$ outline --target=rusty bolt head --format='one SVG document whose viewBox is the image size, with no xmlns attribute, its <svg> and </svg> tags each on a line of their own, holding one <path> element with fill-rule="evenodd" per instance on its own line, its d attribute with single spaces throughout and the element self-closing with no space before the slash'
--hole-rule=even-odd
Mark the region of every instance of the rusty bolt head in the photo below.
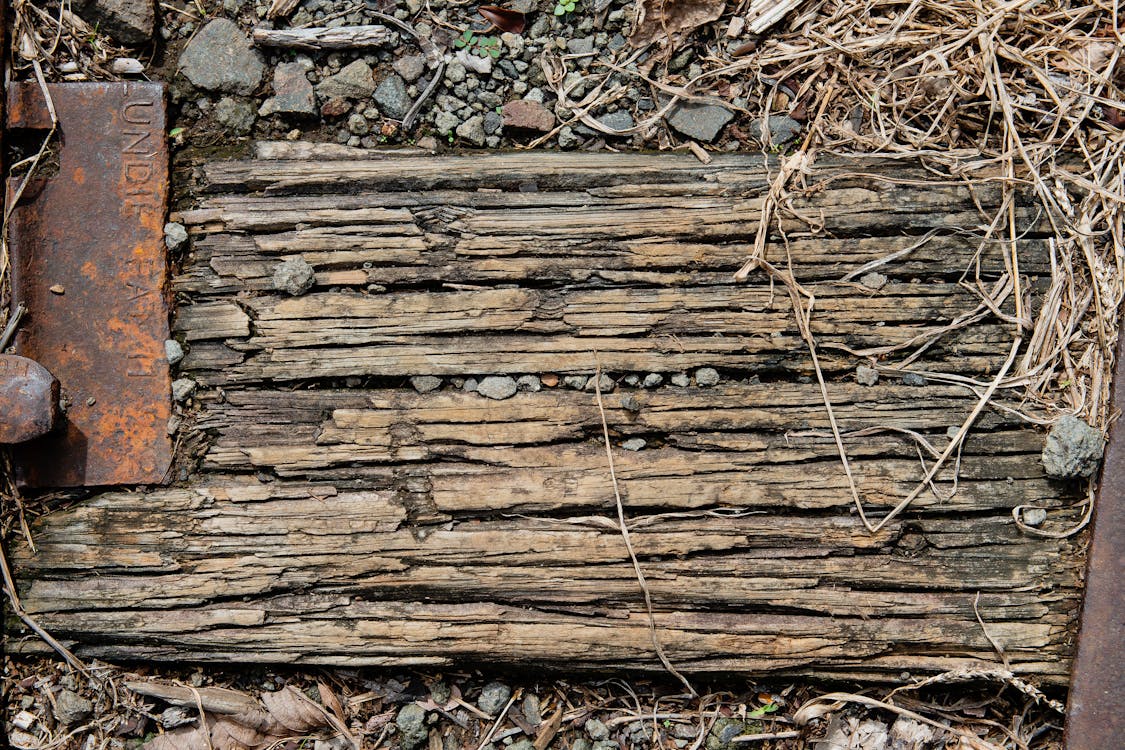
<svg viewBox="0 0 1125 750">
<path fill-rule="evenodd" d="M 56 378 L 38 362 L 18 355 L 0 354 L 0 444 L 12 444 L 24 442 L 43 436 L 53 430 L 59 420 L 59 384 Z"/>
</svg>

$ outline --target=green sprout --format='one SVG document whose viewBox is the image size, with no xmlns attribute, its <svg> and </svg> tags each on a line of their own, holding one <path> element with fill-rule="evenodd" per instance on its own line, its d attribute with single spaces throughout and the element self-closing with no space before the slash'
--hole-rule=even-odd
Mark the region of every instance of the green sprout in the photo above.
<svg viewBox="0 0 1125 750">
<path fill-rule="evenodd" d="M 576 9 L 577 0 L 559 0 L 554 8 L 554 15 L 561 16 L 571 13 Z"/>
<path fill-rule="evenodd" d="M 479 57 L 491 57 L 496 60 L 500 55 L 501 49 L 499 37 L 494 36 L 478 37 L 471 29 L 467 29 L 454 42 L 455 47 L 462 49 L 469 49 L 471 53 Z"/>
</svg>

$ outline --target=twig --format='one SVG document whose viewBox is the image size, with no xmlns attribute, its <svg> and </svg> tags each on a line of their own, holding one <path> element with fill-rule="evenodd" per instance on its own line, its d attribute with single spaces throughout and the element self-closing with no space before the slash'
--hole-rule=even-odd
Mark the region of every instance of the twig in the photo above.
<svg viewBox="0 0 1125 750">
<path fill-rule="evenodd" d="M 601 367 L 595 352 L 595 372 L 594 377 L 595 393 L 601 421 L 605 448 L 616 504 L 619 529 L 631 561 L 645 601 L 651 642 L 661 662 L 667 671 L 679 680 L 693 697 L 699 695 L 687 679 L 676 669 L 667 656 L 661 643 L 656 625 L 651 595 L 643 572 L 631 541 L 631 537 L 626 520 L 618 480 L 616 476 L 609 432 L 604 407 L 600 384 L 601 374 Z"/>
</svg>

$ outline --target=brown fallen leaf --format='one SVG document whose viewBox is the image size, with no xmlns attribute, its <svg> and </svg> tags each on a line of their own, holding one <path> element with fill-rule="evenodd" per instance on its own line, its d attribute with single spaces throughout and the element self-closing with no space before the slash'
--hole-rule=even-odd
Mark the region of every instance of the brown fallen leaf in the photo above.
<svg viewBox="0 0 1125 750">
<path fill-rule="evenodd" d="M 346 721 L 346 719 L 343 708 L 338 698 L 329 686 L 325 682 L 318 681 L 317 686 L 321 701 L 341 722 Z"/>
<path fill-rule="evenodd" d="M 262 750 L 284 739 L 332 730 L 345 736 L 356 746 L 345 724 L 291 685 L 276 692 L 262 694 L 260 702 L 242 692 L 216 688 L 193 688 L 155 683 L 129 682 L 125 685 L 134 692 L 195 710 L 201 705 L 204 710 L 203 720 L 193 725 L 183 726 L 155 737 L 143 745 L 143 750 Z M 322 688 L 322 696 L 332 691 Z"/>
<path fill-rule="evenodd" d="M 482 6 L 478 8 L 479 14 L 493 25 L 498 30 L 515 34 L 520 34 L 524 31 L 526 24 L 526 15 L 522 12 L 498 6 Z"/>
<path fill-rule="evenodd" d="M 721 16 L 725 8 L 725 0 L 641 0 L 638 4 L 638 18 L 634 31 L 629 40 L 633 46 L 638 47 L 659 41 L 662 45 L 671 43 L 674 35 L 691 31 L 700 26 L 716 20 Z"/>
</svg>

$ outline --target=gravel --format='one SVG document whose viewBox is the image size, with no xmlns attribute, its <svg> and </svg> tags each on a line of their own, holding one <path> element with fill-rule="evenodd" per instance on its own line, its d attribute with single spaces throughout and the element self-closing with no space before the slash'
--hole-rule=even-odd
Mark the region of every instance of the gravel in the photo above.
<svg viewBox="0 0 1125 750">
<path fill-rule="evenodd" d="M 642 438 L 631 438 L 621 443 L 621 448 L 628 451 L 639 451 L 643 449 L 647 446 L 647 441 Z"/>
<path fill-rule="evenodd" d="M 188 240 L 188 233 L 186 229 L 182 224 L 175 222 L 169 222 L 164 225 L 164 238 L 165 244 L 169 251 L 176 252 L 183 248 L 186 244 Z"/>
<path fill-rule="evenodd" d="M 285 260 L 276 267 L 272 279 L 273 287 L 280 291 L 285 291 L 294 296 L 302 295 L 312 288 L 315 282 L 315 273 L 310 264 L 301 257 L 296 257 Z"/>
<path fill-rule="evenodd" d="M 407 55 L 396 60 L 392 65 L 393 70 L 407 83 L 412 83 L 418 80 L 425 72 L 425 58 L 421 55 Z"/>
<path fill-rule="evenodd" d="M 155 18 L 153 2 L 133 0 L 85 0 L 75 4 L 78 14 L 99 30 L 126 46 L 142 45 L 150 41 L 153 35 Z"/>
<path fill-rule="evenodd" d="M 876 369 L 863 365 L 858 365 L 855 370 L 856 380 L 860 385 L 869 386 L 873 386 L 877 384 L 879 380 L 879 374 Z"/>
<path fill-rule="evenodd" d="M 697 370 L 695 374 L 695 379 L 698 386 L 703 387 L 712 387 L 717 385 L 721 379 L 719 374 L 714 368 L 705 367 Z"/>
<path fill-rule="evenodd" d="M 172 338 L 164 341 L 164 348 L 166 356 L 166 360 L 169 366 L 174 366 L 184 359 L 184 352 L 180 343 Z"/>
<path fill-rule="evenodd" d="M 663 374 L 655 373 L 650 373 L 645 375 L 642 382 L 643 388 L 656 388 L 663 384 L 664 380 Z"/>
<path fill-rule="evenodd" d="M 399 710 L 395 721 L 401 737 L 400 746 L 405 750 L 412 750 L 426 743 L 428 738 L 428 732 L 426 726 L 426 711 L 414 702 L 405 705 Z"/>
<path fill-rule="evenodd" d="M 711 142 L 716 138 L 725 125 L 733 119 L 733 113 L 724 107 L 710 104 L 685 103 L 678 106 L 667 119 L 669 125 L 681 134 L 698 141 Z"/>
<path fill-rule="evenodd" d="M 299 62 L 279 63 L 274 71 L 273 84 L 274 96 L 267 99 L 259 110 L 259 115 L 266 116 L 277 113 L 286 115 L 311 116 L 317 113 L 314 89 L 307 76 L 308 66 Z"/>
<path fill-rule="evenodd" d="M 205 90 L 247 95 L 253 92 L 261 82 L 265 69 L 263 58 L 252 46 L 249 38 L 232 22 L 223 18 L 217 18 L 207 23 L 188 43 L 178 61 L 178 68 L 195 87 Z"/>
<path fill-rule="evenodd" d="M 502 119 L 503 127 L 513 129 L 540 132 L 548 132 L 554 128 L 556 121 L 555 115 L 539 102 L 524 98 L 526 99 L 510 101 L 502 106 Z"/>
<path fill-rule="evenodd" d="M 502 682 L 493 681 L 485 685 L 477 702 L 477 707 L 482 711 L 490 715 L 496 715 L 506 704 L 511 695 L 511 688 Z"/>
<path fill-rule="evenodd" d="M 773 115 L 767 119 L 767 134 L 762 133 L 760 119 L 754 119 L 749 125 L 747 130 L 751 138 L 760 142 L 764 145 L 767 141 L 766 135 L 770 136 L 767 143 L 774 145 L 782 145 L 794 139 L 802 129 L 802 124 L 785 115 Z"/>
<path fill-rule="evenodd" d="M 609 730 L 606 724 L 600 720 L 595 718 L 588 719 L 584 726 L 586 733 L 594 740 L 606 740 L 609 736 Z"/>
<path fill-rule="evenodd" d="M 504 376 L 490 376 L 482 379 L 477 386 L 477 393 L 488 398 L 496 400 L 502 400 L 510 398 L 516 393 L 518 389 L 516 381 L 510 377 Z"/>
<path fill-rule="evenodd" d="M 690 385 L 690 377 L 685 373 L 678 373 L 671 376 L 670 381 L 673 386 L 680 387 L 686 387 Z"/>
<path fill-rule="evenodd" d="M 455 128 L 456 135 L 473 146 L 480 147 L 485 144 L 486 134 L 484 128 L 483 116 L 476 115 L 463 122 Z"/>
<path fill-rule="evenodd" d="M 351 63 L 335 74 L 324 78 L 316 87 L 316 93 L 326 99 L 340 98 L 347 99 L 362 99 L 372 96 L 376 88 L 371 67 L 364 60 L 360 59 Z"/>
<path fill-rule="evenodd" d="M 384 78 L 375 89 L 372 97 L 383 114 L 394 119 L 401 120 L 411 108 L 413 102 L 407 92 L 407 88 L 404 79 L 397 74 L 393 73 Z"/>
<path fill-rule="evenodd" d="M 739 720 L 727 717 L 722 717 L 717 720 L 712 727 L 707 737 L 705 745 L 706 750 L 735 750 L 742 747 L 741 743 L 731 742 L 734 738 L 747 733 L 747 726 Z"/>
<path fill-rule="evenodd" d="M 608 128 L 620 131 L 634 127 L 635 123 L 634 119 L 630 113 L 624 110 L 617 111 L 605 114 L 597 118 L 599 123 Z"/>
<path fill-rule="evenodd" d="M 1101 460 L 1104 444 L 1102 432 L 1075 416 L 1065 415 L 1057 421 L 1048 434 L 1041 458 L 1045 471 L 1049 476 L 1060 479 L 1084 478 L 1092 476 L 1096 471 Z"/>
<path fill-rule="evenodd" d="M 189 378 L 180 378 L 172 382 L 171 386 L 171 390 L 173 398 L 176 402 L 184 402 L 194 393 L 197 387 L 197 382 Z"/>
<path fill-rule="evenodd" d="M 1023 511 L 1021 516 L 1024 524 L 1033 527 L 1039 527 L 1046 521 L 1047 513 L 1045 509 L 1039 508 L 1030 508 Z"/>
<path fill-rule="evenodd" d="M 223 97 L 216 105 L 214 109 L 214 115 L 217 122 L 233 135 L 245 135 L 250 133 L 256 120 L 257 114 L 255 105 L 248 100 L 229 97 Z"/>
<path fill-rule="evenodd" d="M 588 392 L 595 392 L 596 386 L 600 386 L 601 393 L 609 393 L 614 391 L 616 387 L 616 383 L 609 375 L 602 373 L 599 380 L 594 376 L 589 377 L 584 386 L 584 390 Z"/>
<path fill-rule="evenodd" d="M 438 377 L 428 376 L 418 376 L 410 378 L 410 382 L 413 388 L 419 393 L 428 393 L 438 390 L 442 384 L 442 379 Z"/>
<path fill-rule="evenodd" d="M 860 282 L 863 286 L 873 290 L 879 290 L 888 283 L 888 279 L 885 275 L 875 272 L 870 272 L 860 278 Z"/>
<path fill-rule="evenodd" d="M 542 384 L 538 376 L 530 375 L 525 375 L 518 378 L 516 382 L 517 388 L 520 392 L 537 392 L 541 390 Z"/>
<path fill-rule="evenodd" d="M 908 386 L 919 387 L 925 386 L 927 382 L 924 376 L 914 373 L 907 373 L 902 375 L 901 379 L 903 384 Z"/>
<path fill-rule="evenodd" d="M 91 716 L 93 711 L 93 703 L 69 689 L 64 689 L 55 697 L 53 713 L 59 723 L 65 726 L 75 724 Z"/>
</svg>

